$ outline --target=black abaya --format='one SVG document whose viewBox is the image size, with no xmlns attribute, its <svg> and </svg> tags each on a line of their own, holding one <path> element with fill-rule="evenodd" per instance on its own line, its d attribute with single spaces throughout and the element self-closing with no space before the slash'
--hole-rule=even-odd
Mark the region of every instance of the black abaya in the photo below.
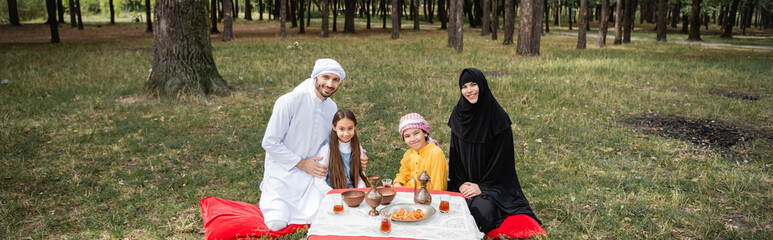
<svg viewBox="0 0 773 240">
<path fill-rule="evenodd" d="M 479 89 L 479 98 L 476 104 L 472 104 L 462 95 L 448 123 L 452 131 L 449 155 L 449 178 L 448 187 L 449 191 L 459 191 L 459 187 L 466 182 L 477 184 L 482 193 L 477 196 L 467 200 L 468 206 L 480 229 L 485 233 L 497 227 L 510 215 L 525 214 L 541 223 L 532 210 L 520 186 L 515 168 L 513 138 L 509 117 L 497 102 L 491 93 L 484 76 L 478 69 L 464 69 L 459 83 L 460 87 L 468 82 L 477 82 Z"/>
</svg>

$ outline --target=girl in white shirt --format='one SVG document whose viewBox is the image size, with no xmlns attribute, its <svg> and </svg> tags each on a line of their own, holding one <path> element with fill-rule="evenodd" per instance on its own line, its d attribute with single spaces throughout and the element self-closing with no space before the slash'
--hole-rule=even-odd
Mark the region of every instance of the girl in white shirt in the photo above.
<svg viewBox="0 0 773 240">
<path fill-rule="evenodd" d="M 330 134 L 329 143 L 321 148 L 319 156 L 323 158 L 319 163 L 328 167 L 328 173 L 326 177 L 316 179 L 317 188 L 324 194 L 333 189 L 354 188 L 362 188 L 367 187 L 365 175 L 361 165 L 361 157 L 363 152 L 356 131 L 357 121 L 353 113 L 349 110 L 344 109 L 336 112 L 332 120 L 333 129 Z M 351 149 L 357 149 L 360 151 L 354 151 Z"/>
</svg>

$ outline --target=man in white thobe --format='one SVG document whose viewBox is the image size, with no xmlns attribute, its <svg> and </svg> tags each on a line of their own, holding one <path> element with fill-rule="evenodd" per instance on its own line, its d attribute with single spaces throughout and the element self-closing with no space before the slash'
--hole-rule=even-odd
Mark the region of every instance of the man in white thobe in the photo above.
<svg viewBox="0 0 773 240">
<path fill-rule="evenodd" d="M 316 162 L 322 159 L 316 155 L 328 140 L 334 115 L 337 110 L 337 105 L 330 97 L 336 90 L 345 77 L 345 72 L 338 62 L 332 59 L 318 59 L 315 64 L 311 77 L 302 83 L 292 91 L 280 97 L 275 104 L 262 143 L 266 153 L 263 179 L 260 185 L 261 194 L 260 205 L 266 225 L 272 230 L 279 230 L 290 224 L 310 224 L 325 194 L 317 189 L 314 184 L 314 177 L 326 177 L 326 167 Z"/>
</svg>

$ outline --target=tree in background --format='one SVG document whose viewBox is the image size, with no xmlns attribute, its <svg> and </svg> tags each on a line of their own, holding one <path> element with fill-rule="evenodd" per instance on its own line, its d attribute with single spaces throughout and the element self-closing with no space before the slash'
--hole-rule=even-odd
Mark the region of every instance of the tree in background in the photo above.
<svg viewBox="0 0 773 240">
<path fill-rule="evenodd" d="M 482 8 L 483 16 L 482 14 L 481 36 L 485 36 L 489 35 L 490 31 L 490 27 L 491 23 L 490 24 L 491 18 L 491 1 L 489 0 L 483 0 L 483 10 Z"/>
<path fill-rule="evenodd" d="M 691 0 L 692 2 L 691 6 L 690 23 L 690 28 L 688 36 L 688 41 L 702 41 L 700 36 L 701 16 L 701 4 L 702 0 Z"/>
<path fill-rule="evenodd" d="M 109 4 L 110 20 L 110 24 L 115 24 L 115 17 L 114 4 L 113 0 L 109 0 Z"/>
<path fill-rule="evenodd" d="M 456 1 L 458 0 L 446 0 L 448 4 L 448 19 L 447 17 L 448 23 L 448 42 L 447 47 L 453 47 L 455 46 L 456 36 L 456 15 L 457 17 L 456 10 L 457 12 L 456 5 Z M 398 0 L 393 0 L 396 1 Z"/>
<path fill-rule="evenodd" d="M 355 7 L 354 0 L 345 0 L 345 21 L 343 33 L 355 33 L 354 19 L 355 13 L 356 8 Z"/>
<path fill-rule="evenodd" d="M 64 19 L 64 11 L 63 0 L 56 0 L 56 6 L 58 17 L 58 22 L 61 23 L 66 23 Z"/>
<path fill-rule="evenodd" d="M 51 33 L 51 42 L 54 43 L 58 43 L 60 42 L 58 30 L 58 23 L 56 20 L 56 1 L 54 0 L 46 0 L 46 5 L 48 14 L 49 22 Z"/>
<path fill-rule="evenodd" d="M 464 7 L 464 0 L 455 0 L 456 8 L 455 15 L 456 13 L 455 22 L 456 20 L 455 27 L 456 27 L 455 42 L 454 40 L 455 45 L 454 47 L 459 54 L 463 51 L 463 33 L 464 15 L 463 11 Z"/>
<path fill-rule="evenodd" d="M 400 0 L 392 0 L 391 14 L 392 24 L 391 39 L 399 39 L 400 25 L 400 19 L 399 11 L 400 11 L 399 7 L 397 7 L 399 3 L 397 2 Z"/>
<path fill-rule="evenodd" d="M 14 26 L 18 26 L 22 25 L 20 23 L 18 11 L 18 7 L 17 0 L 7 0 L 8 4 L 9 16 L 10 24 Z"/>
<path fill-rule="evenodd" d="M 602 5 L 601 7 L 599 30 L 597 36 L 597 46 L 600 47 L 604 47 L 606 46 L 606 42 L 608 27 L 608 22 L 610 10 L 610 1 L 608 0 L 601 0 Z"/>
<path fill-rule="evenodd" d="M 578 39 L 576 49 L 586 49 L 586 28 L 589 23 L 587 15 L 588 15 L 588 0 L 580 0 L 579 22 L 578 31 Z"/>
<path fill-rule="evenodd" d="M 731 3 L 730 7 L 729 16 L 725 19 L 725 23 L 723 28 L 724 32 L 720 35 L 720 37 L 725 38 L 731 38 L 732 36 L 732 30 L 733 26 L 737 23 L 735 21 L 736 17 L 736 13 L 738 10 L 739 0 L 732 0 Z"/>
<path fill-rule="evenodd" d="M 622 44 L 622 28 L 623 22 L 622 24 L 623 14 L 623 1 L 625 0 L 618 0 L 616 1 L 615 22 L 615 36 L 613 44 L 618 45 Z"/>
<path fill-rule="evenodd" d="M 176 98 L 181 95 L 188 95 L 209 96 L 213 95 L 226 96 L 230 95 L 230 90 L 218 71 L 212 56 L 210 39 L 207 29 L 207 2 L 199 0 L 177 0 L 175 1 L 157 1 L 155 9 L 155 31 L 153 35 L 153 73 L 146 83 L 142 91 L 145 95 Z"/>
<path fill-rule="evenodd" d="M 233 19 L 232 15 L 233 13 L 231 0 L 224 0 L 223 3 L 224 23 L 223 21 L 224 28 L 223 37 L 223 41 L 229 41 L 233 40 Z"/>
<path fill-rule="evenodd" d="M 252 20 L 252 11 L 253 11 L 252 7 L 251 0 L 245 0 L 245 20 L 253 21 Z"/>
<path fill-rule="evenodd" d="M 633 0 L 624 0 L 625 1 L 624 5 L 623 22 L 623 38 L 622 42 L 625 43 L 630 43 L 631 41 L 631 33 L 633 25 L 634 10 L 635 6 L 633 4 Z"/>
<path fill-rule="evenodd" d="M 69 0 L 69 6 L 68 11 L 69 11 L 71 27 L 74 28 L 77 26 L 76 14 L 74 14 L 74 0 Z"/>
<path fill-rule="evenodd" d="M 413 30 L 417 31 L 420 30 L 419 17 L 419 4 L 419 0 L 412 0 L 412 15 L 411 13 L 414 23 Z"/>
<path fill-rule="evenodd" d="M 321 38 L 328 38 L 329 34 L 328 35 L 329 23 L 329 0 L 320 0 L 321 6 L 322 19 L 321 26 Z"/>
<path fill-rule="evenodd" d="M 77 19 L 78 23 L 78 30 L 83 30 L 84 28 L 82 20 L 80 0 L 75 0 L 76 7 L 73 9 L 76 14 Z"/>
<path fill-rule="evenodd" d="M 498 0 L 494 0 L 492 1 L 491 2 L 491 11 L 492 15 L 491 22 L 491 40 L 497 40 L 498 22 Z"/>
<path fill-rule="evenodd" d="M 286 24 L 287 12 L 286 8 L 287 2 L 289 0 L 281 0 L 280 7 L 279 6 L 280 18 L 280 34 L 282 38 L 286 38 Z"/>
<path fill-rule="evenodd" d="M 514 0 L 505 0 L 504 13 L 504 36 L 503 45 L 509 45 L 513 44 L 514 26 Z"/>
<path fill-rule="evenodd" d="M 217 28 L 217 0 L 211 0 L 210 5 L 210 19 L 211 25 L 210 23 L 211 28 L 210 29 L 210 34 L 215 34 L 220 33 L 218 29 Z"/>
<path fill-rule="evenodd" d="M 146 19 L 146 26 L 147 24 L 146 31 L 147 33 L 153 32 L 152 22 L 151 17 L 151 11 L 150 0 L 145 0 Z"/>
<path fill-rule="evenodd" d="M 667 4 L 667 0 L 658 0 L 657 27 L 656 25 L 657 31 L 657 40 L 662 42 L 666 42 L 666 37 L 667 29 L 666 22 Z"/>
<path fill-rule="evenodd" d="M 521 0 L 521 11 L 517 47 L 517 54 L 524 56 L 535 56 L 540 54 L 540 40 L 542 27 L 543 7 L 544 7 L 543 0 Z"/>
</svg>

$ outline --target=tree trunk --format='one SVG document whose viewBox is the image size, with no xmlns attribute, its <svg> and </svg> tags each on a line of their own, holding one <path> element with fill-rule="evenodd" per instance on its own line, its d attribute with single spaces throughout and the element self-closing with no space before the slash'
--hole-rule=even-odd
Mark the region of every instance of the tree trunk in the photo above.
<svg viewBox="0 0 773 240">
<path fill-rule="evenodd" d="M 304 0 L 297 0 L 299 1 L 298 8 L 298 15 L 300 28 L 299 29 L 299 33 L 301 34 L 305 34 L 305 30 L 304 13 L 305 9 L 304 8 L 305 3 Z"/>
<path fill-rule="evenodd" d="M 453 47 L 455 46 L 456 34 L 456 10 L 457 12 L 455 0 L 447 0 L 448 6 L 448 19 L 447 17 L 448 23 L 448 47 Z"/>
<path fill-rule="evenodd" d="M 601 4 L 601 9 L 599 21 L 600 21 L 599 26 L 599 30 L 597 36 L 597 44 L 595 44 L 599 47 L 604 47 L 606 46 L 606 42 L 608 27 L 608 21 L 610 10 L 610 4 L 609 0 L 601 0 L 602 6 Z"/>
<path fill-rule="evenodd" d="M 447 29 L 448 27 L 447 23 L 448 21 L 446 3 L 447 5 L 447 0 L 438 0 L 438 19 L 441 23 L 441 25 L 440 29 Z"/>
<path fill-rule="evenodd" d="M 732 0 L 729 12 L 729 16 L 725 19 L 724 31 L 720 36 L 720 37 L 725 38 L 731 38 L 732 36 L 732 29 L 735 24 L 736 13 L 738 10 L 739 0 Z"/>
<path fill-rule="evenodd" d="M 545 28 L 543 29 L 545 29 L 544 33 L 548 33 L 550 32 L 549 25 L 549 18 L 550 14 L 549 10 L 548 1 L 544 0 L 544 16 L 543 14 Z"/>
<path fill-rule="evenodd" d="M 490 32 L 490 28 L 491 22 L 490 24 L 491 16 L 491 1 L 489 0 L 483 0 L 482 12 L 483 16 L 482 14 L 481 36 L 487 36 Z"/>
<path fill-rule="evenodd" d="M 82 20 L 81 11 L 81 7 L 80 0 L 75 0 L 75 4 L 77 5 L 75 10 L 78 23 L 78 30 L 83 30 L 84 28 Z"/>
<path fill-rule="evenodd" d="M 245 20 L 253 21 L 252 14 L 253 9 L 252 7 L 251 0 L 245 0 Z"/>
<path fill-rule="evenodd" d="M 497 40 L 498 24 L 498 0 L 492 0 L 491 3 L 491 15 L 492 13 L 491 22 L 491 40 Z"/>
<path fill-rule="evenodd" d="M 412 16 L 414 23 L 413 30 L 418 31 L 420 30 L 419 17 L 419 0 L 412 0 L 412 9 L 411 7 L 412 11 L 413 9 Z"/>
<path fill-rule="evenodd" d="M 232 15 L 233 13 L 231 0 L 225 0 L 223 1 L 224 23 L 223 21 L 224 28 L 223 37 L 223 41 L 231 41 L 233 38 L 233 19 Z M 145 0 L 148 1 L 150 0 Z"/>
<path fill-rule="evenodd" d="M 146 26 L 147 24 L 146 31 L 148 33 L 153 32 L 152 22 L 151 17 L 151 13 L 150 0 L 145 0 Z"/>
<path fill-rule="evenodd" d="M 387 7 L 386 0 L 380 0 L 381 9 L 382 19 L 382 29 L 386 29 L 386 15 Z M 390 4 L 391 6 L 391 3 Z"/>
<path fill-rule="evenodd" d="M 398 1 L 400 0 L 392 0 L 391 13 L 392 26 L 392 30 L 391 39 L 399 39 L 400 25 L 399 27 L 400 21 L 400 17 L 399 15 L 400 9 Z"/>
<path fill-rule="evenodd" d="M 146 95 L 175 98 L 182 95 L 191 95 L 208 96 L 213 95 L 228 96 L 230 91 L 226 83 L 219 74 L 212 56 L 210 40 L 207 30 L 207 2 L 196 0 L 179 0 L 177 1 L 158 1 L 155 8 L 155 21 L 153 65 L 153 73 L 144 86 L 143 91 Z"/>
<path fill-rule="evenodd" d="M 678 23 L 681 10 L 681 2 L 677 1 L 672 10 L 671 28 L 677 28 Z"/>
<path fill-rule="evenodd" d="M 49 21 L 50 28 L 51 32 L 51 42 L 54 43 L 59 43 L 60 41 L 58 30 L 58 23 L 56 19 L 56 1 L 54 0 L 46 0 L 46 4 Z"/>
<path fill-rule="evenodd" d="M 521 11 L 517 47 L 517 54 L 524 56 L 535 56 L 540 55 L 540 43 L 542 18 L 544 6 L 542 0 L 521 0 Z"/>
<path fill-rule="evenodd" d="M 232 18 L 234 19 L 238 19 L 239 15 L 239 5 L 238 0 L 232 0 L 234 1 L 232 5 L 233 7 L 233 13 Z"/>
<path fill-rule="evenodd" d="M 588 0 L 580 0 L 579 22 L 578 31 L 578 40 L 577 44 L 576 49 L 586 49 L 586 27 L 588 24 L 588 9 L 587 4 L 588 6 Z"/>
<path fill-rule="evenodd" d="M 332 31 L 335 32 L 337 31 L 337 24 L 338 8 L 338 4 L 340 0 L 331 0 L 333 1 L 332 3 L 333 9 L 332 7 L 333 19 Z"/>
<path fill-rule="evenodd" d="M 514 0 L 505 0 L 504 13 L 504 34 L 503 45 L 509 45 L 513 44 L 514 26 Z M 523 1 L 533 1 L 531 0 L 520 0 Z M 523 12 L 522 15 L 523 17 Z"/>
<path fill-rule="evenodd" d="M 211 23 L 210 34 L 215 34 L 220 33 L 217 28 L 217 0 L 211 0 L 210 9 L 210 17 Z"/>
<path fill-rule="evenodd" d="M 456 16 L 455 20 L 456 22 L 455 26 L 457 31 L 455 35 L 456 38 L 455 43 L 455 49 L 457 53 L 461 53 L 463 50 L 463 27 L 464 13 L 460 10 L 464 9 L 464 0 L 456 0 Z"/>
<path fill-rule="evenodd" d="M 369 8 L 370 5 L 372 5 L 372 1 L 374 0 L 366 0 L 366 1 L 363 6 L 365 9 L 366 18 L 367 20 L 366 29 L 371 29 L 371 12 Z"/>
<path fill-rule="evenodd" d="M 631 41 L 631 34 L 633 22 L 634 7 L 635 7 L 632 0 L 625 0 L 624 14 L 623 15 L 624 19 L 623 26 L 623 43 L 630 43 Z"/>
<path fill-rule="evenodd" d="M 58 20 L 59 23 L 66 23 L 64 19 L 64 11 L 63 0 L 56 0 L 56 5 Z M 110 0 L 111 5 L 112 4 L 112 0 Z"/>
<path fill-rule="evenodd" d="M 573 20 L 573 15 L 572 17 L 573 10 L 574 9 L 570 8 L 568 10 L 568 18 L 569 30 L 570 30 L 574 29 L 572 28 L 573 24 L 572 26 Z M 622 0 L 617 0 L 620 1 L 624 1 Z"/>
<path fill-rule="evenodd" d="M 434 13 L 435 9 L 433 0 L 428 0 L 428 6 L 427 4 L 428 14 L 428 23 L 433 24 Z"/>
<path fill-rule="evenodd" d="M 700 36 L 701 16 L 701 12 L 700 14 L 701 9 L 700 5 L 703 0 L 692 0 L 691 12 L 690 16 L 691 20 L 688 38 L 689 41 L 702 41 Z"/>
<path fill-rule="evenodd" d="M 624 7 L 623 4 L 623 0 L 617 0 L 616 4 L 615 17 L 615 36 L 613 44 L 618 45 L 622 44 L 622 31 L 623 21 L 622 23 L 623 15 L 623 11 Z"/>
<path fill-rule="evenodd" d="M 75 28 L 77 25 L 76 15 L 74 12 L 74 0 L 69 0 L 68 12 L 70 16 L 70 23 L 72 28 Z M 12 0 L 14 1 L 16 0 Z"/>
<path fill-rule="evenodd" d="M 7 0 L 8 5 L 9 17 L 10 24 L 14 26 L 21 26 L 18 13 L 18 7 L 17 0 Z"/>
<path fill-rule="evenodd" d="M 110 24 L 113 25 L 115 24 L 115 15 L 114 6 L 114 2 L 113 0 L 109 0 L 109 4 L 110 20 Z"/>
<path fill-rule="evenodd" d="M 686 34 L 689 33 L 689 32 L 688 28 L 689 24 L 688 14 L 684 13 L 682 15 L 682 23 L 683 23 L 681 32 Z"/>
<path fill-rule="evenodd" d="M 344 0 L 345 4 L 345 21 L 343 33 L 355 33 L 354 20 L 355 15 L 355 11 L 354 0 Z"/>
<path fill-rule="evenodd" d="M 328 30 L 329 28 L 329 0 L 320 0 L 321 5 L 321 9 L 320 10 L 322 14 L 321 30 L 321 34 L 320 37 L 323 38 L 328 38 L 329 36 Z"/>
<path fill-rule="evenodd" d="M 666 16 L 667 8 L 666 8 L 668 0 L 660 0 L 658 1 L 657 26 L 657 40 L 662 42 L 666 42 L 667 37 L 666 36 L 667 31 L 666 20 Z"/>
<path fill-rule="evenodd" d="M 286 38 L 286 30 L 287 8 L 287 4 L 288 0 L 280 0 L 280 5 L 279 9 L 280 15 L 280 34 L 281 38 Z"/>
</svg>

